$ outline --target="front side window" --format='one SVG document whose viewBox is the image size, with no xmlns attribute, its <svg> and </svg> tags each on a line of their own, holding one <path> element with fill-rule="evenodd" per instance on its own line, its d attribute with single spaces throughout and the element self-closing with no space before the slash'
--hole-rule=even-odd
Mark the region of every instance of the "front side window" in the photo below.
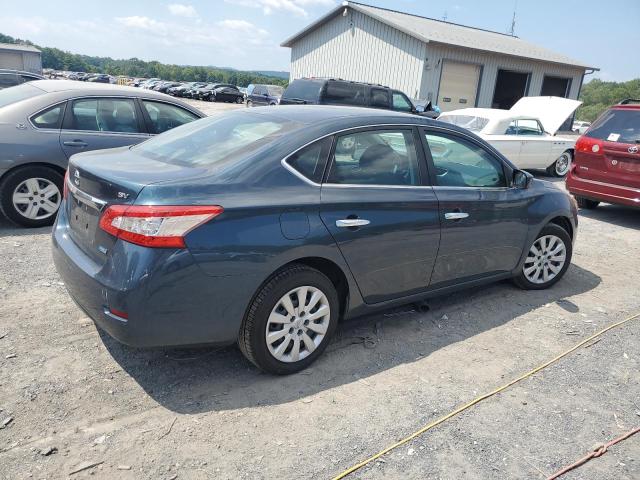
<svg viewBox="0 0 640 480">
<path fill-rule="evenodd" d="M 502 163 L 478 145 L 464 139 L 442 133 L 427 132 L 425 136 L 435 169 L 436 185 L 440 186 L 463 187 L 506 187 L 506 182 Z"/>
<path fill-rule="evenodd" d="M 312 144 L 304 148 L 292 155 L 287 159 L 287 163 L 297 171 L 313 182 L 318 183 L 322 180 L 327 157 L 331 148 L 332 141 L 331 137 L 327 137 Z"/>
<path fill-rule="evenodd" d="M 544 134 L 544 132 L 540 125 L 538 121 L 534 119 L 520 119 L 511 122 L 505 133 L 506 135 L 510 135 L 531 136 L 531 135 L 540 136 Z"/>
<path fill-rule="evenodd" d="M 58 104 L 58 105 L 51 107 L 44 111 L 36 115 L 31 119 L 34 126 L 38 128 L 55 129 L 59 129 L 61 125 L 64 111 L 63 104 Z"/>
<path fill-rule="evenodd" d="M 147 113 L 151 121 L 151 133 L 158 134 L 198 119 L 199 117 L 192 113 L 182 108 L 172 105 L 166 103 L 143 100 L 143 104 Z"/>
<path fill-rule="evenodd" d="M 403 93 L 399 92 L 393 92 L 393 110 L 400 111 L 410 112 L 413 110 L 413 106 L 407 97 Z"/>
<path fill-rule="evenodd" d="M 72 110 L 72 124 L 71 129 L 76 130 L 108 132 L 135 133 L 139 133 L 138 122 L 135 111 L 135 105 L 133 100 L 127 99 L 103 98 L 74 100 Z"/>
<path fill-rule="evenodd" d="M 6 88 L 17 85 L 21 84 L 22 80 L 16 75 L 11 73 L 2 73 L 0 76 L 0 88 Z"/>
<path fill-rule="evenodd" d="M 373 130 L 341 135 L 337 137 L 335 150 L 331 168 L 327 183 L 342 184 L 409 186 L 420 184 L 417 155 L 411 130 Z"/>
</svg>

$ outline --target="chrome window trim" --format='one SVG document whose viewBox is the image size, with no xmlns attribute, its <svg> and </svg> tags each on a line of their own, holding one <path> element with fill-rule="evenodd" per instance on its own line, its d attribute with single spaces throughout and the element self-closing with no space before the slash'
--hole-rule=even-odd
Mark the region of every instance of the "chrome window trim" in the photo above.
<svg viewBox="0 0 640 480">
<path fill-rule="evenodd" d="M 419 127 L 449 132 L 465 137 L 477 144 L 477 139 L 467 133 L 440 126 L 420 123 L 404 123 L 390 124 L 382 123 L 350 127 L 334 131 L 316 138 L 310 141 L 298 148 L 281 160 L 281 164 L 284 168 L 309 185 L 316 187 L 336 187 L 341 188 L 345 187 L 350 188 L 358 187 L 379 188 L 419 188 L 442 189 L 459 189 L 476 190 L 480 189 L 494 191 L 508 191 L 513 189 L 513 187 L 483 187 L 451 186 L 423 185 L 411 186 L 364 184 L 350 184 L 318 183 L 311 180 L 287 163 L 287 160 L 301 150 L 312 144 L 325 138 L 345 132 L 362 129 L 384 127 Z M 495 158 L 502 163 L 501 158 Z"/>
</svg>

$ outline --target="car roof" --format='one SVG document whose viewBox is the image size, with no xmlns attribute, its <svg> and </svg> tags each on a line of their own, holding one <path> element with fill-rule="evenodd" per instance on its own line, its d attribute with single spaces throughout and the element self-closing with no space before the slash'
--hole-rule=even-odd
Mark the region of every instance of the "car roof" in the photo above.
<svg viewBox="0 0 640 480">
<path fill-rule="evenodd" d="M 141 90 L 138 88 L 113 84 L 103 84 L 88 82 L 79 82 L 71 80 L 38 80 L 29 83 L 34 86 L 48 93 L 68 91 L 82 91 L 93 94 L 105 94 L 110 95 L 119 93 L 124 94 L 128 93 L 140 95 L 143 92 L 152 96 L 157 96 L 161 98 L 167 98 L 162 94 L 147 90 Z"/>
<path fill-rule="evenodd" d="M 28 75 L 44 79 L 44 77 L 40 74 L 32 72 L 20 70 L 6 69 L 0 69 L 0 73 L 6 74 L 7 73 L 23 75 Z"/>
</svg>

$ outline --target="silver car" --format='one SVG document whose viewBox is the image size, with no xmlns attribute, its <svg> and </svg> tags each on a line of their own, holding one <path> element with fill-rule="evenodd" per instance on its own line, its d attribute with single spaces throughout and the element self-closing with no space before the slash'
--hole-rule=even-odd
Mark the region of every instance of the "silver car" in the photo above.
<svg viewBox="0 0 640 480">
<path fill-rule="evenodd" d="M 154 135 L 205 116 L 205 114 L 183 102 L 157 92 L 107 84 L 91 84 L 62 80 L 40 80 L 0 90 L 0 209 L 12 222 L 29 227 L 37 227 L 52 224 L 63 196 L 63 180 L 69 157 L 76 153 L 136 144 Z"/>
</svg>

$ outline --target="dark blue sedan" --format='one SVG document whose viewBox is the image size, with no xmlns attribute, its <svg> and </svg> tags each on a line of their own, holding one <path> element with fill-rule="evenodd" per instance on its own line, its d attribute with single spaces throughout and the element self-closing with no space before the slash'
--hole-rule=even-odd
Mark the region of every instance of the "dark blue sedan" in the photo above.
<svg viewBox="0 0 640 480">
<path fill-rule="evenodd" d="M 165 346 L 238 343 L 248 359 L 266 371 L 283 375 L 305 368 L 322 353 L 340 320 L 455 290 L 510 278 L 526 289 L 545 289 L 558 281 L 569 267 L 577 225 L 576 205 L 565 192 L 514 167 L 492 147 L 466 130 L 425 118 L 386 111 L 341 107 L 287 106 L 282 108 L 242 110 L 196 121 L 135 146 L 73 155 L 65 182 L 65 196 L 53 232 L 54 261 L 73 299 L 99 326 L 121 342 L 136 346 Z"/>
</svg>

